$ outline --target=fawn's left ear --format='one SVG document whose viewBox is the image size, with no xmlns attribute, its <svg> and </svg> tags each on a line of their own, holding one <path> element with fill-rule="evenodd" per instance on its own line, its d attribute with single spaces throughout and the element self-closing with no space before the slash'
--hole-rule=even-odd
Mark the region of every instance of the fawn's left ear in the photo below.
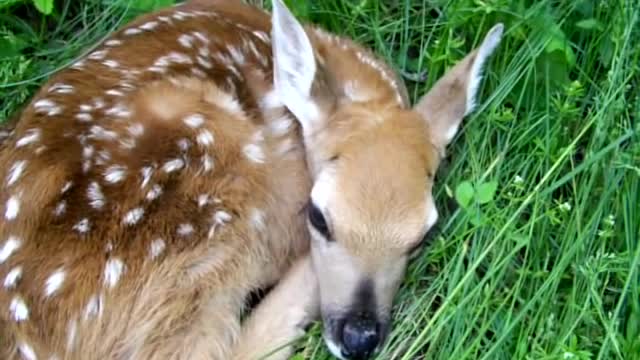
<svg viewBox="0 0 640 360">
<path fill-rule="evenodd" d="M 318 129 L 322 128 L 326 121 L 329 104 L 333 104 L 334 96 L 323 80 L 325 75 L 316 60 L 311 42 L 303 27 L 282 2 L 282 0 L 273 0 L 272 25 L 272 43 L 274 62 L 274 86 L 276 91 L 286 107 L 292 112 L 301 124 L 305 136 L 313 133 Z"/>
<path fill-rule="evenodd" d="M 482 76 L 483 67 L 490 55 L 494 52 L 501 40 L 503 31 L 503 24 L 496 24 L 488 33 L 479 47 L 475 49 L 437 81 L 433 87 L 418 103 L 414 108 L 429 123 L 433 143 L 442 151 L 448 145 L 455 135 L 463 118 L 474 110 L 476 103 L 476 96 Z"/>
</svg>

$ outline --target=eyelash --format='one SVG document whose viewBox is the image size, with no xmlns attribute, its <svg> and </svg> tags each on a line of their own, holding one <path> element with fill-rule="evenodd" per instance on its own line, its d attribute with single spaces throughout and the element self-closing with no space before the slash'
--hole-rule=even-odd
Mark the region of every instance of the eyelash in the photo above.
<svg viewBox="0 0 640 360">
<path fill-rule="evenodd" d="M 313 227 L 328 240 L 332 240 L 330 234 L 326 220 L 324 216 L 318 207 L 310 201 L 308 208 L 308 215 L 309 221 Z"/>
</svg>

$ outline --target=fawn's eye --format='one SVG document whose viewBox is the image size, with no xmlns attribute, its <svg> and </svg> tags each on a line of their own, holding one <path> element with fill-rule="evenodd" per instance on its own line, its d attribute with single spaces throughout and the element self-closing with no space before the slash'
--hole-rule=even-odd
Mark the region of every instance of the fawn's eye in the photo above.
<svg viewBox="0 0 640 360">
<path fill-rule="evenodd" d="M 327 224 L 324 216 L 318 207 L 311 201 L 308 208 L 308 217 L 310 222 L 312 226 L 328 240 L 331 240 L 331 238 Z"/>
</svg>

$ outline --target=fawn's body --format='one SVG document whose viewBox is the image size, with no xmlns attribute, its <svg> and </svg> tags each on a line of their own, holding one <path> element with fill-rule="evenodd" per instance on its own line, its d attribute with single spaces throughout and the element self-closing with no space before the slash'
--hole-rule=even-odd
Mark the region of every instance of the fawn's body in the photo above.
<svg viewBox="0 0 640 360">
<path fill-rule="evenodd" d="M 274 283 L 309 244 L 303 211 L 310 185 L 296 125 L 272 91 L 270 25 L 268 14 L 246 6 L 211 2 L 207 5 L 190 4 L 145 16 L 113 35 L 84 60 L 50 79 L 24 111 L 11 137 L 3 143 L 0 154 L 2 220 L 0 224 L 0 287 L 0 359 L 12 358 L 18 353 L 39 358 L 115 359 L 229 358 L 230 346 L 239 333 L 239 315 L 248 292 Z"/>
<path fill-rule="evenodd" d="M 502 28 L 495 27 L 479 48 L 460 62 L 411 110 L 403 84 L 383 62 L 350 41 L 300 26 L 279 0 L 275 0 L 272 22 L 267 13 L 233 0 L 196 0 L 138 19 L 110 37 L 83 60 L 51 78 L 21 114 L 8 137 L 0 141 L 0 216 L 0 358 L 37 359 L 252 359 L 294 339 L 321 309 L 328 347 L 337 357 L 366 358 L 382 345 L 389 328 L 391 304 L 410 254 L 438 218 L 431 194 L 433 176 L 444 148 L 455 134 L 463 117 L 473 109 L 482 67 L 499 42 Z M 241 326 L 240 319 L 249 292 L 280 282 Z M 276 356 L 286 358 L 291 347 Z"/>
</svg>

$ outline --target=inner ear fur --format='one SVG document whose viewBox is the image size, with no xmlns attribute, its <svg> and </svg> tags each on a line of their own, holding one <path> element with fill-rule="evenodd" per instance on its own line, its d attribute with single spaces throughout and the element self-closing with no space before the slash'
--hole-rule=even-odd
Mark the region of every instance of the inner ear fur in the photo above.
<svg viewBox="0 0 640 360">
<path fill-rule="evenodd" d="M 476 106 L 476 97 L 481 79 L 484 66 L 497 47 L 501 40 L 504 27 L 500 22 L 490 30 L 482 41 L 481 45 L 472 51 L 437 81 L 428 93 L 418 102 L 414 108 L 430 126 L 432 141 L 442 152 L 456 134 L 464 117 L 472 112 Z"/>
</svg>

